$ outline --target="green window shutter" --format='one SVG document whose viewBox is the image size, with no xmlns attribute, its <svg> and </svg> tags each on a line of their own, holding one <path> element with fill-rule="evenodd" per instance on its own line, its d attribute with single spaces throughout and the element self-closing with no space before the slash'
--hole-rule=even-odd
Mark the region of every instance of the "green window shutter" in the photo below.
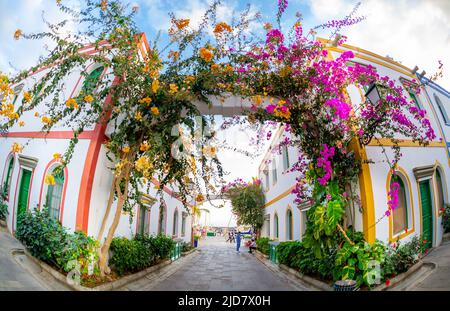
<svg viewBox="0 0 450 311">
<path fill-rule="evenodd" d="M 413 101 L 414 101 L 417 108 L 422 109 L 423 109 L 423 108 L 419 102 L 415 94 L 413 93 L 415 92 L 409 91 L 408 90 L 409 95 Z"/>
<path fill-rule="evenodd" d="M 9 161 L 7 173 L 5 182 L 3 186 L 4 186 L 3 191 L 3 193 L 6 197 L 9 193 L 10 186 L 11 182 L 11 179 L 14 162 L 14 157 L 11 157 Z"/>
</svg>

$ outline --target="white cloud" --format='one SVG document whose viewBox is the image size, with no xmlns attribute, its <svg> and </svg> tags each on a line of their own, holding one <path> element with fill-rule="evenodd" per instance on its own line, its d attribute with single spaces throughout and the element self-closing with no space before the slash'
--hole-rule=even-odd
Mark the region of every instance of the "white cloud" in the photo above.
<svg viewBox="0 0 450 311">
<path fill-rule="evenodd" d="M 36 64 L 38 57 L 45 53 L 43 45 L 47 44 L 51 48 L 53 43 L 49 40 L 25 40 L 22 38 L 17 41 L 13 39 L 13 35 L 16 29 L 20 29 L 26 34 L 39 32 L 48 30 L 42 20 L 42 15 L 48 22 L 59 22 L 68 17 L 58 9 L 55 1 L 49 0 L 26 0 L 24 1 L 8 1 L 8 4 L 2 4 L 2 9 L 0 12 L 0 20 L 2 21 L 0 29 L 0 42 L 2 42 L 0 56 L 0 70 L 11 73 L 28 68 Z M 75 24 L 69 23 L 63 30 L 66 32 L 75 30 Z M 75 5 L 79 5 L 79 0 L 68 0 Z M 41 14 L 45 9 L 45 15 Z"/>
<path fill-rule="evenodd" d="M 367 0 L 362 3 L 358 13 L 368 18 L 359 24 L 343 29 L 342 32 L 349 37 L 348 43 L 384 56 L 389 55 L 411 69 L 416 65 L 420 67 L 419 71 L 425 70 L 429 76 L 437 71 L 438 60 L 442 60 L 444 64 L 444 78 L 436 81 L 447 89 L 450 89 L 450 1 L 446 0 L 415 1 L 409 0 L 391 1 L 387 0 Z M 342 18 L 350 12 L 355 2 L 346 0 L 309 0 L 314 17 L 320 22 Z"/>
</svg>

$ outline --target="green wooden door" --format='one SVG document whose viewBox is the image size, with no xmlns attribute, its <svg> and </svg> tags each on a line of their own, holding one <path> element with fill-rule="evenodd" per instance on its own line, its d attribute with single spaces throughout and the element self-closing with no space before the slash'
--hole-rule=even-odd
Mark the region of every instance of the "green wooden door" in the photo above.
<svg viewBox="0 0 450 311">
<path fill-rule="evenodd" d="M 423 250 L 427 249 L 432 247 L 433 237 L 433 227 L 432 206 L 430 186 L 430 182 L 431 181 L 428 180 L 420 182 L 420 192 L 422 212 L 422 230 Z"/>
<path fill-rule="evenodd" d="M 19 216 L 24 214 L 27 210 L 30 183 L 31 179 L 31 171 L 23 169 L 22 170 L 19 192 L 17 211 L 17 215 L 16 222 L 19 217 Z"/>
</svg>

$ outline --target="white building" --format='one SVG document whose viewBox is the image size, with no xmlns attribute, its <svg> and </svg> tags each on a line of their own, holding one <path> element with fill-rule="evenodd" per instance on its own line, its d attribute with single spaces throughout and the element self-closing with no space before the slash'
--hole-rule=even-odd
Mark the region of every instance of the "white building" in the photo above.
<svg viewBox="0 0 450 311">
<path fill-rule="evenodd" d="M 385 147 L 388 158 L 393 159 L 390 140 L 377 136 L 366 148 L 356 148 L 355 152 L 363 159 L 372 159 L 374 164 L 363 164 L 356 191 L 361 199 L 361 209 L 355 209 L 355 229 L 362 231 L 369 243 L 377 239 L 384 242 L 407 241 L 415 235 L 420 236 L 430 248 L 441 244 L 443 231 L 441 223 L 442 217 L 439 212 L 448 200 L 448 185 L 450 181 L 449 157 L 450 125 L 450 93 L 433 83 L 421 88 L 422 92 L 418 95 L 408 89 L 416 86 L 413 82 L 416 77 L 410 69 L 391 59 L 348 45 L 340 47 L 330 46 L 328 49 L 332 58 L 336 58 L 345 51 L 352 50 L 355 55 L 353 62 L 373 65 L 381 76 L 388 76 L 399 84 L 404 86 L 405 91 L 420 108 L 425 110 L 437 137 L 428 147 L 422 147 L 406 138 L 400 143 L 402 155 L 397 168 L 400 186 L 399 195 L 399 205 L 389 217 L 384 216 L 387 206 L 389 189 L 392 178 L 389 165 L 385 161 L 385 156 L 382 152 Z M 295 183 L 295 173 L 286 173 L 289 167 L 297 161 L 298 154 L 294 148 L 282 148 L 281 153 L 274 150 L 286 135 L 281 128 L 275 135 L 271 148 L 267 153 L 259 168 L 259 175 L 266 190 L 265 221 L 262 231 L 262 235 L 281 241 L 290 240 L 300 240 L 305 230 L 307 204 L 299 207 L 294 203 L 295 195 L 291 193 Z M 351 85 L 347 90 L 352 103 L 356 106 L 363 100 L 365 91 Z"/>
<path fill-rule="evenodd" d="M 56 124 L 49 133 L 41 133 L 41 115 L 34 115 L 34 112 L 25 112 L 21 119 L 26 125 L 22 127 L 16 125 L 8 132 L 0 136 L 0 175 L 2 188 L 6 194 L 8 207 L 7 226 L 12 233 L 17 229 L 17 215 L 33 209 L 42 209 L 44 205 L 49 207 L 51 215 L 60 221 L 62 225 L 72 231 L 81 230 L 96 238 L 106 209 L 113 177 L 106 155 L 105 143 L 108 139 L 106 126 L 100 125 L 86 129 L 80 136 L 71 161 L 60 176 L 56 176 L 56 185 L 48 186 L 44 181 L 46 174 L 51 173 L 60 163 L 52 157 L 54 153 L 62 153 L 66 150 L 73 135 L 73 130 L 62 124 Z M 149 203 L 149 209 L 135 210 L 131 224 L 129 215 L 123 213 L 115 235 L 131 237 L 138 233 L 156 234 L 161 233 L 191 242 L 191 216 L 172 190 L 165 186 L 164 191 L 165 206 L 161 205 L 156 195 L 157 189 L 151 189 L 150 193 L 143 193 L 143 200 Z M 85 79 L 81 74 L 82 69 L 70 73 L 65 81 L 60 100 L 76 97 L 82 89 L 88 87 L 86 81 L 90 79 L 109 79 L 113 82 L 110 71 L 93 62 L 86 67 L 90 75 Z M 14 102 L 22 102 L 23 90 L 28 90 L 46 74 L 48 68 L 34 73 L 24 81 L 14 87 L 16 95 Z M 149 49 L 145 34 L 141 34 L 140 53 L 146 53 Z M 11 146 L 15 141 L 25 147 L 22 153 L 16 154 L 11 153 Z M 95 46 L 87 46 L 82 49 L 82 53 L 96 53 Z M 52 99 L 47 97 L 34 111 L 45 111 L 44 105 Z M 157 186 L 158 182 L 154 179 L 153 183 Z M 103 238 L 107 235 L 106 229 Z M 113 216 L 111 212 L 110 223 Z"/>
</svg>

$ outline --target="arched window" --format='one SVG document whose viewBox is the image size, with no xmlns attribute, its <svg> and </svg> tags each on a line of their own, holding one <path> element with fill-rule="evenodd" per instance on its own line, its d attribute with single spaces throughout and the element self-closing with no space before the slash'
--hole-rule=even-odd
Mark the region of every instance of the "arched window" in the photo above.
<svg viewBox="0 0 450 311">
<path fill-rule="evenodd" d="M 439 168 L 437 168 L 436 171 L 435 175 L 436 175 L 437 190 L 438 198 L 438 207 L 437 205 L 438 210 L 444 207 L 445 200 L 444 195 L 444 190 L 443 183 L 440 171 L 439 172 Z"/>
<path fill-rule="evenodd" d="M 274 235 L 277 240 L 279 237 L 279 223 L 278 216 L 275 212 L 274 221 Z"/>
<path fill-rule="evenodd" d="M 439 98 L 436 94 L 434 94 L 434 98 L 445 123 L 448 124 L 450 123 L 450 121 L 444 106 L 443 105 Z"/>
<path fill-rule="evenodd" d="M 393 218 L 393 234 L 395 235 L 404 232 L 408 227 L 408 209 L 409 209 L 407 197 L 405 184 L 400 176 L 394 175 L 391 179 L 391 186 L 395 182 L 397 182 L 399 186 L 398 189 L 398 206 L 394 209 L 392 214 Z"/>
<path fill-rule="evenodd" d="M 100 66 L 95 69 L 89 73 L 89 74 L 84 81 L 79 96 L 82 97 L 92 94 L 95 90 L 102 74 L 104 70 L 104 66 Z"/>
<path fill-rule="evenodd" d="M 286 239 L 289 240 L 293 240 L 293 217 L 291 209 L 290 208 L 287 210 L 286 219 Z"/>
<path fill-rule="evenodd" d="M 174 212 L 173 221 L 173 231 L 172 233 L 174 237 L 178 237 L 178 209 L 176 208 Z"/>
<path fill-rule="evenodd" d="M 166 231 L 166 208 L 164 204 L 160 205 L 159 214 L 158 233 L 159 234 L 165 235 Z"/>
<path fill-rule="evenodd" d="M 186 233 L 186 223 L 188 214 L 184 212 L 182 214 L 182 220 L 181 231 L 181 235 L 184 237 Z"/>
<path fill-rule="evenodd" d="M 48 208 L 50 216 L 55 219 L 60 220 L 60 212 L 62 203 L 65 178 L 64 174 L 64 170 L 62 170 L 57 173 L 53 175 L 55 179 L 55 185 L 48 185 L 47 189 L 47 193 L 45 199 L 45 206 Z"/>
<path fill-rule="evenodd" d="M 7 159 L 6 169 L 2 186 L 2 195 L 5 200 L 9 197 L 9 193 L 10 189 L 12 176 L 14 165 L 14 156 L 12 153 Z"/>
</svg>

